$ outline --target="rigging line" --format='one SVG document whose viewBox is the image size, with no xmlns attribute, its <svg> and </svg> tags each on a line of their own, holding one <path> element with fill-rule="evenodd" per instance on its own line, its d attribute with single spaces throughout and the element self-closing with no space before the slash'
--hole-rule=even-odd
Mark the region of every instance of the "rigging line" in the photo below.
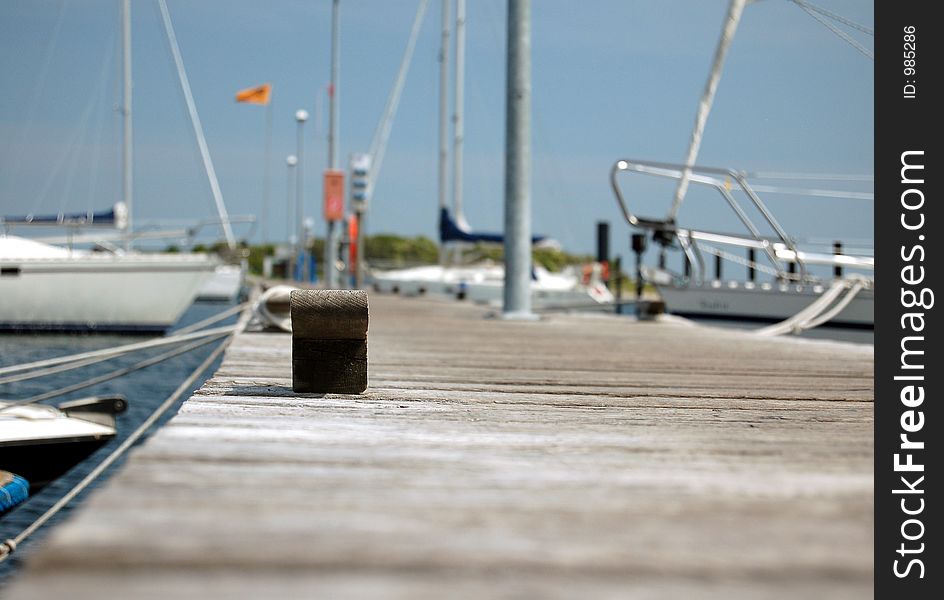
<svg viewBox="0 0 944 600">
<path fill-rule="evenodd" d="M 15 537 L 0 543 L 0 562 L 6 560 L 21 543 L 56 514 L 94 481 L 144 435 L 157 421 L 194 383 L 222 354 L 230 344 L 236 333 L 244 330 L 249 318 L 245 314 L 233 329 L 232 335 L 223 341 L 158 408 L 107 457 L 73 488 L 42 515 Z"/>
<path fill-rule="evenodd" d="M 27 117 L 18 137 L 15 147 L 22 148 L 28 134 L 33 129 L 33 125 L 38 108 L 40 95 L 45 86 L 51 64 L 58 42 L 65 14 L 66 4 L 65 0 L 61 0 L 55 24 L 46 47 L 46 50 L 36 83 L 32 90 L 28 108 Z M 22 164 L 23 152 L 14 152 L 10 173 L 18 173 Z M 0 162 L 0 181 L 3 181 L 4 165 Z M 31 213 L 37 209 L 38 205 L 34 203 Z"/>
<path fill-rule="evenodd" d="M 79 128 L 80 137 L 75 140 L 75 144 L 67 151 L 71 161 L 59 203 L 58 214 L 64 214 L 73 185 L 80 161 L 88 156 L 88 151 L 82 147 L 87 145 L 88 134 L 93 113 L 97 107 L 101 108 L 101 100 L 110 65 L 108 58 L 109 52 L 110 38 L 104 49 L 98 77 L 92 89 L 98 92 L 89 94 L 86 107 Z M 96 168 L 89 168 L 94 172 Z"/>
<path fill-rule="evenodd" d="M 825 189 L 799 188 L 785 187 L 781 186 L 755 185 L 750 187 L 756 192 L 783 194 L 789 194 L 816 197 L 822 197 L 852 199 L 874 201 L 874 194 L 871 192 L 860 192 Z"/>
<path fill-rule="evenodd" d="M 813 18 L 826 27 L 836 35 L 853 47 L 868 58 L 874 61 L 874 54 L 867 48 L 854 39 L 848 34 L 842 31 L 806 5 L 792 0 L 803 10 Z"/>
<path fill-rule="evenodd" d="M 94 136 L 92 138 L 92 149 L 90 169 L 91 173 L 88 179 L 87 195 L 85 205 L 89 214 L 94 213 L 93 199 L 98 188 L 101 170 L 100 166 L 102 150 L 104 146 L 106 117 L 107 111 L 99 110 Z M 99 84 L 98 106 L 104 106 L 106 99 L 106 80 L 109 67 L 113 67 L 113 62 L 109 57 L 110 53 L 106 48 L 106 56 L 104 70 L 102 79 Z M 109 46 L 114 46 L 114 32 L 111 33 Z"/>
<path fill-rule="evenodd" d="M 59 155 L 53 168 L 46 172 L 45 177 L 45 183 L 36 198 L 30 211 L 30 214 L 34 214 L 43 203 L 50 190 L 54 184 L 59 173 L 63 168 L 66 162 L 74 152 L 76 146 L 83 131 L 86 127 L 92 111 L 94 107 L 94 103 L 90 100 L 84 110 L 80 120 L 71 132 L 68 140 L 65 145 L 67 149 Z"/>
<path fill-rule="evenodd" d="M 236 326 L 226 326 L 188 334 L 156 339 L 76 354 L 26 363 L 0 368 L 0 375 L 25 371 L 47 367 L 82 361 L 92 358 L 112 357 L 134 351 L 156 347 L 170 345 L 219 334 L 233 330 Z M 12 377 L 0 379 L 0 383 L 5 383 L 17 380 Z"/>
<path fill-rule="evenodd" d="M 765 264 L 749 260 L 739 256 L 725 251 L 719 248 L 712 246 L 702 244 L 697 247 L 707 253 L 740 265 L 753 268 L 766 274 L 774 276 L 779 276 L 780 274 L 777 270 Z"/>
<path fill-rule="evenodd" d="M 743 173 L 743 176 L 748 179 L 778 179 L 783 180 L 794 179 L 807 180 L 830 181 L 858 181 L 869 182 L 874 181 L 874 175 L 844 174 L 812 173 L 767 172 L 761 171 Z"/>
<path fill-rule="evenodd" d="M 857 30 L 870 36 L 874 36 L 874 30 L 850 20 L 835 13 L 806 1 L 807 0 L 788 0 L 803 8 L 807 8 L 817 12 L 824 16 Z"/>
<path fill-rule="evenodd" d="M 408 72 L 412 63 L 412 59 L 417 41 L 428 5 L 428 0 L 420 0 L 412 25 L 410 35 L 399 66 L 394 85 L 388 97 L 379 123 L 374 133 L 368 152 L 372 160 L 368 178 L 368 192 L 372 194 L 383 162 L 386 149 L 392 131 L 394 115 L 396 115 Z"/>
<path fill-rule="evenodd" d="M 196 139 L 217 212 L 220 218 L 222 231 L 228 247 L 232 250 L 236 248 L 236 241 L 234 237 L 218 180 L 198 113 L 171 19 L 165 0 L 157 0 L 162 23 L 171 52 L 181 88 L 184 94 L 190 120 Z"/>
</svg>

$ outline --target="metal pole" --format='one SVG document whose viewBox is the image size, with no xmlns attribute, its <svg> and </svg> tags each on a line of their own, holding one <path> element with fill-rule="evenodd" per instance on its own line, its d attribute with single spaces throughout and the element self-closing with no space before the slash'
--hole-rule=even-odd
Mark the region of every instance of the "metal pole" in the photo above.
<svg viewBox="0 0 944 600">
<path fill-rule="evenodd" d="M 306 110 L 300 109 L 295 114 L 297 125 L 297 145 L 296 188 L 295 192 L 296 200 L 296 232 L 297 236 L 293 262 L 295 266 L 292 273 L 299 272 L 302 281 L 307 281 L 308 260 L 302 255 L 305 248 L 305 234 L 303 218 L 304 208 L 303 182 L 304 150 L 303 144 L 304 140 L 303 126 L 309 115 Z M 299 269 L 298 260 L 302 260 L 302 264 Z"/>
<path fill-rule="evenodd" d="M 453 178 L 453 208 L 455 217 L 460 226 L 465 223 L 463 211 L 463 153 L 464 131 L 464 89 L 465 67 L 465 30 L 466 8 L 465 0 L 457 0 L 456 31 L 455 80 L 455 92 Z"/>
<path fill-rule="evenodd" d="M 754 248 L 748 248 L 748 268 L 747 270 L 748 280 L 753 282 L 756 278 L 756 256 Z"/>
<path fill-rule="evenodd" d="M 333 0 L 332 5 L 331 54 L 329 113 L 328 157 L 330 169 L 337 169 L 339 164 L 338 153 L 339 123 L 338 113 L 339 109 L 338 102 L 339 89 L 338 82 L 340 66 L 339 61 L 339 0 Z M 337 260 L 337 233 L 336 222 L 328 219 L 325 245 L 324 270 L 326 288 L 333 289 L 338 287 L 338 275 L 335 267 Z"/>
<path fill-rule="evenodd" d="M 450 8 L 451 0 L 442 0 L 442 22 L 441 45 L 439 57 L 440 65 L 439 124 L 438 189 L 440 211 L 447 207 L 448 181 L 447 171 L 448 161 L 448 97 L 449 67 L 448 63 L 450 28 Z"/>
<path fill-rule="evenodd" d="M 611 272 L 615 274 L 615 308 L 616 314 L 620 314 L 622 310 L 622 285 L 621 256 L 617 255 L 613 262 L 613 268 Z"/>
<path fill-rule="evenodd" d="M 262 242 L 264 245 L 268 244 L 268 216 L 270 202 L 271 164 L 272 114 L 272 105 L 271 102 L 266 105 L 266 132 L 264 160 L 264 184 L 261 217 L 261 230 Z"/>
<path fill-rule="evenodd" d="M 131 234 L 133 230 L 133 174 L 132 170 L 133 160 L 132 98 L 131 15 L 131 0 L 122 0 L 122 45 L 123 67 L 123 104 L 122 108 L 123 126 L 122 174 L 123 192 L 123 197 L 127 210 L 125 249 L 130 250 L 132 246 Z"/>
<path fill-rule="evenodd" d="M 839 264 L 835 264 L 833 274 L 836 279 L 842 278 L 843 274 L 843 267 Z M 838 256 L 842 254 L 842 243 L 839 241 L 835 241 L 833 245 L 833 253 Z"/>
<path fill-rule="evenodd" d="M 366 257 L 365 254 L 365 223 L 366 211 L 356 211 L 357 234 L 356 242 L 356 253 L 357 259 L 355 267 L 355 276 L 356 282 L 354 288 L 359 289 L 365 287 L 365 271 L 364 266 Z"/>
<path fill-rule="evenodd" d="M 532 318 L 530 287 L 531 265 L 531 180 L 530 114 L 531 94 L 531 80 L 530 57 L 531 49 L 530 0 L 508 0 L 508 19 L 506 105 L 506 128 L 504 248 L 505 273 L 503 314 L 505 318 Z"/>
<path fill-rule="evenodd" d="M 292 220 L 293 208 L 293 203 L 296 198 L 295 196 L 293 170 L 297 163 L 297 157 L 294 155 L 289 155 L 286 159 L 287 170 L 286 173 L 286 244 L 291 245 Z M 295 261 L 290 259 L 289 264 L 292 265 Z"/>
</svg>

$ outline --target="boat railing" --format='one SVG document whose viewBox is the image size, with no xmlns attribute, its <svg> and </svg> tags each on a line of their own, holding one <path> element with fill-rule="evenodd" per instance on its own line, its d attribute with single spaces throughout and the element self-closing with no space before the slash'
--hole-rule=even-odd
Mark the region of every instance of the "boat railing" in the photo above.
<svg viewBox="0 0 944 600">
<path fill-rule="evenodd" d="M 833 254 L 801 252 L 765 204 L 748 183 L 744 174 L 732 169 L 692 166 L 662 162 L 620 159 L 613 166 L 610 173 L 610 181 L 620 209 L 628 224 L 651 232 L 655 241 L 665 246 L 676 240 L 686 258 L 687 264 L 694 267 L 691 274 L 686 273 L 682 278 L 686 283 L 693 278 L 697 284 L 704 283 L 706 271 L 704 253 L 708 252 L 720 258 L 731 259 L 731 255 L 710 245 L 715 244 L 747 248 L 750 256 L 748 267 L 769 271 L 780 280 L 806 281 L 810 279 L 807 264 L 827 264 L 871 269 L 874 263 L 873 259 Z M 679 227 L 671 216 L 662 219 L 642 217 L 631 210 L 618 178 L 623 171 L 677 180 L 687 178 L 690 184 L 706 186 L 719 193 L 748 232 L 744 234 L 713 232 Z M 773 232 L 774 236 L 765 236 L 735 197 L 734 190 L 742 192 Z M 752 255 L 759 250 L 766 258 L 770 266 L 758 265 Z"/>
</svg>

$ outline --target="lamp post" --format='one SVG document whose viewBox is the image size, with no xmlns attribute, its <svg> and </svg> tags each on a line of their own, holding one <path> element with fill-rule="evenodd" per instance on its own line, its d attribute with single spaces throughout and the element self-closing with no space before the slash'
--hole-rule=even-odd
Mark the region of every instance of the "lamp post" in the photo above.
<svg viewBox="0 0 944 600">
<path fill-rule="evenodd" d="M 288 155 L 286 159 L 286 241 L 288 248 L 294 248 L 294 244 L 292 233 L 292 224 L 293 204 L 296 200 L 293 183 L 294 181 L 294 175 L 293 170 L 296 166 L 298 161 L 296 155 Z M 289 270 L 286 274 L 287 277 L 293 277 L 295 260 L 293 256 L 289 261 Z"/>
<path fill-rule="evenodd" d="M 295 114 L 297 125 L 297 150 L 296 155 L 297 159 L 296 180 L 296 220 L 297 236 L 295 252 L 295 261 L 301 258 L 303 262 L 300 269 L 296 268 L 301 277 L 302 281 L 308 280 L 308 267 L 309 261 L 304 259 L 302 255 L 305 249 L 305 233 L 303 219 L 304 208 L 303 183 L 303 145 L 304 139 L 303 130 L 304 124 L 310 115 L 303 109 L 298 109 Z"/>
</svg>

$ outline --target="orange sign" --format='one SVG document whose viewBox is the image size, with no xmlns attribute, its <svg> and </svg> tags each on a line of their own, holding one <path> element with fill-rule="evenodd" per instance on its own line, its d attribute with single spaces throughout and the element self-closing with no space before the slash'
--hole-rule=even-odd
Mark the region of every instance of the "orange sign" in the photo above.
<svg viewBox="0 0 944 600">
<path fill-rule="evenodd" d="M 327 221 L 337 221 L 343 219 L 344 215 L 344 172 L 341 170 L 329 170 L 324 171 L 324 216 Z"/>
</svg>

